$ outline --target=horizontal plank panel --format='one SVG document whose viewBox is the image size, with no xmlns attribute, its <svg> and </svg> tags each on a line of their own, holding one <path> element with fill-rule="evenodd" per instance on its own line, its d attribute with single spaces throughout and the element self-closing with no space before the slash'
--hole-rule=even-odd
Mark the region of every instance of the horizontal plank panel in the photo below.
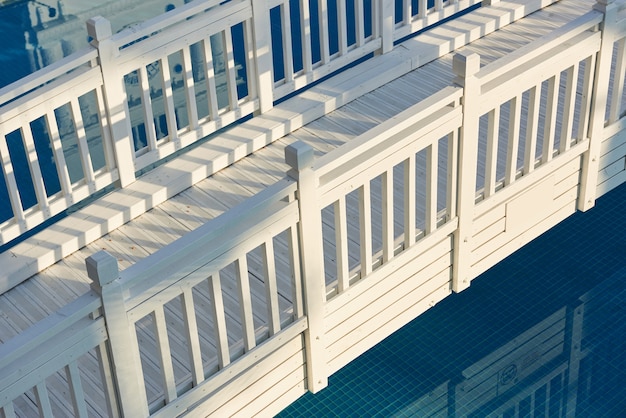
<svg viewBox="0 0 626 418">
<path fill-rule="evenodd" d="M 326 303 L 325 310 L 325 328 L 330 330 L 344 319 L 349 318 L 356 313 L 354 309 L 364 305 L 376 298 L 375 293 L 379 295 L 394 287 L 385 281 L 388 275 L 401 269 L 408 269 L 415 272 L 418 267 L 420 271 L 425 268 L 445 254 L 449 253 L 452 248 L 450 235 L 456 228 L 456 222 L 450 222 L 449 224 L 424 239 L 419 241 L 403 253 L 373 272 L 366 280 L 361 281 Z M 360 304 L 350 305 L 350 303 L 365 294 L 370 294 L 368 301 L 362 300 Z M 370 293 L 370 289 L 379 287 L 379 291 Z M 411 264 L 417 261 L 417 265 Z"/>
<path fill-rule="evenodd" d="M 194 407 L 195 408 L 187 413 L 191 417 L 195 416 L 204 417 L 214 414 L 218 416 L 231 416 L 249 401 L 264 392 L 269 387 L 276 385 L 287 376 L 297 379 L 304 379 L 304 358 L 302 342 L 302 338 L 298 336 L 262 360 L 251 370 L 231 380 L 228 384 L 221 388 L 209 398 Z M 292 372 L 299 368 L 303 371 L 300 375 Z"/>
<path fill-rule="evenodd" d="M 477 276 L 518 249 L 557 224 L 576 211 L 576 201 L 577 193 L 575 189 L 569 196 L 570 200 L 548 217 L 539 223 L 518 236 L 510 240 L 501 240 L 502 242 L 494 242 L 495 250 L 487 252 L 483 258 L 476 257 L 472 267 L 472 278 Z"/>
<path fill-rule="evenodd" d="M 329 360 L 328 367 L 329 373 L 333 373 L 384 339 L 446 297 L 451 294 L 450 283 L 451 272 L 449 268 L 440 273 L 425 284 L 425 288 L 418 288 L 412 292 L 406 293 L 402 299 L 398 299 L 388 310 L 381 313 L 381 322 L 386 321 L 375 329 L 373 324 L 367 324 L 347 335 L 336 344 L 345 344 L 345 348 L 336 350 L 333 357 Z"/>
<path fill-rule="evenodd" d="M 580 161 L 579 157 L 587 150 L 589 142 L 585 140 L 573 146 L 567 153 L 559 155 L 550 161 L 506 187 L 497 192 L 491 197 L 476 204 L 474 214 L 475 218 L 480 216 L 490 210 L 494 207 L 501 204 L 519 194 L 523 193 L 529 185 L 535 184 L 545 177 L 554 172 L 561 171 L 566 174 L 557 174 L 554 181 L 557 182 L 563 177 L 580 168 Z"/>
<path fill-rule="evenodd" d="M 377 286 L 372 288 L 360 297 L 350 301 L 351 306 L 347 306 L 346 310 L 355 311 L 351 316 L 339 315 L 344 312 L 336 312 L 333 316 L 333 322 L 337 322 L 337 325 L 327 329 L 326 335 L 330 354 L 333 350 L 333 344 L 371 321 L 381 312 L 394 304 L 396 300 L 403 297 L 402 289 L 417 288 L 451 265 L 449 251 L 424 268 L 417 271 L 411 262 L 403 268 L 385 275 L 385 286 Z"/>
</svg>

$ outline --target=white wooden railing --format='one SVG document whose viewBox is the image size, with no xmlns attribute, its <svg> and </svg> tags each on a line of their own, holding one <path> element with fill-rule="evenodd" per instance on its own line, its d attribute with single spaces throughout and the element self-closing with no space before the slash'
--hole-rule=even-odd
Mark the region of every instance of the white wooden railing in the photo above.
<svg viewBox="0 0 626 418">
<path fill-rule="evenodd" d="M 420 2 L 417 11 L 405 0 L 401 16 L 396 14 L 392 0 L 355 0 L 353 10 L 346 10 L 346 2 L 320 0 L 315 2 L 242 0 L 196 0 L 157 18 L 113 34 L 110 23 L 102 17 L 91 18 L 86 25 L 92 46 L 0 90 L 0 153 L 4 181 L 0 182 L 0 245 L 6 243 L 108 186 L 125 186 L 133 182 L 138 171 L 148 169 L 159 160 L 247 116 L 267 112 L 276 101 L 370 54 L 391 51 L 396 40 L 479 3 L 475 1 Z"/>
<path fill-rule="evenodd" d="M 478 55 L 455 55 L 456 83 L 315 161 L 311 147 L 299 142 L 286 147 L 286 161 L 292 169 L 284 179 L 245 202 L 122 272 L 118 271 L 117 260 L 103 251 L 87 259 L 87 270 L 99 299 L 90 294 L 66 309 L 68 317 L 49 327 L 41 324 L 4 346 L 0 370 L 35 369 L 25 380 L 11 371 L 0 387 L 2 413 L 9 416 L 29 387 L 36 387 L 32 401 L 46 417 L 45 379 L 67 365 L 69 384 L 76 386 L 75 358 L 99 346 L 104 392 L 111 415 L 140 416 L 171 416 L 201 410 L 203 414 L 234 415 L 271 414 L 307 390 L 317 391 L 326 386 L 329 375 L 452 292 L 465 289 L 474 277 L 579 208 L 586 209 L 595 199 L 599 160 L 611 154 L 618 163 L 626 152 L 600 153 L 607 143 L 622 151 L 626 142 L 618 127 L 623 127 L 624 49 L 626 32 L 625 3 L 609 3 L 500 60 L 481 69 Z M 52 349 L 53 364 L 27 353 L 57 345 L 57 337 L 76 330 L 90 342 Z M 80 389 L 71 391 L 80 417 Z M 505 164 L 498 168 L 495 157 L 498 151 L 506 155 Z M 502 126 L 500 115 L 506 115 L 508 128 Z M 357 219 L 346 217 L 348 212 L 358 214 Z"/>
</svg>

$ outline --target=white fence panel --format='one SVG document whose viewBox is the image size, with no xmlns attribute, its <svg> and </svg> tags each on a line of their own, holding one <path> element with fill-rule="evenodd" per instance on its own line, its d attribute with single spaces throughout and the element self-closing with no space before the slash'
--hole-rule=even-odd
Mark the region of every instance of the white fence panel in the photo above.
<svg viewBox="0 0 626 418">
<path fill-rule="evenodd" d="M 419 239 L 430 234 L 454 217 L 456 201 L 457 131 L 461 123 L 460 97 L 463 91 L 457 87 L 449 87 L 362 135 L 340 148 L 321 157 L 313 166 L 319 181 L 318 201 L 326 231 L 335 233 L 324 233 L 324 264 L 328 297 L 343 292 L 354 282 L 367 276 L 375 269 L 410 247 Z M 354 213 L 358 213 L 358 219 L 352 219 Z"/>
<path fill-rule="evenodd" d="M 183 410 L 191 405 L 184 395 L 236 361 L 282 332 L 302 316 L 302 300 L 298 257 L 299 249 L 293 247 L 298 219 L 298 207 L 294 197 L 296 184 L 289 180 L 284 180 L 149 257 L 120 273 L 114 286 L 121 286 L 115 297 L 121 297 L 126 320 L 110 322 L 111 326 L 128 327 L 127 343 L 111 338 L 113 358 L 116 362 L 116 347 L 124 347 L 137 361 L 137 372 L 142 376 L 139 391 L 145 391 L 145 404 L 137 408 L 137 413 L 154 413 L 160 410 Z M 107 285 L 103 284 L 104 312 L 115 301 L 107 296 Z M 129 378 L 120 374 L 122 380 Z"/>
<path fill-rule="evenodd" d="M 97 314 L 101 304 L 100 299 L 95 293 L 90 292 L 7 342 L 0 347 L 0 413 L 7 417 L 16 416 L 65 416 L 86 417 L 90 415 L 105 413 L 111 416 L 118 416 L 117 405 L 108 367 L 108 356 L 106 347 L 107 333 L 104 319 Z M 95 405 L 107 405 L 108 410 L 93 409 Z M 100 362 L 101 369 L 97 370 Z"/>
<path fill-rule="evenodd" d="M 0 206 L 0 245 L 6 243 L 96 192 L 114 183 L 119 177 L 109 135 L 107 113 L 104 105 L 102 88 L 103 82 L 99 67 L 91 65 L 97 55 L 95 50 L 90 49 L 75 53 L 56 65 L 49 71 L 40 71 L 30 76 L 22 83 L 15 83 L 0 91 L 0 158 L 2 162 L 2 177 L 0 181 L 0 201 L 11 203 Z"/>
</svg>

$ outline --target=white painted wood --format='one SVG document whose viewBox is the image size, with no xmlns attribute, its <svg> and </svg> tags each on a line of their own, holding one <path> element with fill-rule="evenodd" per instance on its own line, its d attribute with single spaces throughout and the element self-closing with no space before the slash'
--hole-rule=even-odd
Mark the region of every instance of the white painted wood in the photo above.
<svg viewBox="0 0 626 418">
<path fill-rule="evenodd" d="M 304 301 L 308 323 L 308 328 L 305 334 L 307 377 L 307 388 L 314 393 L 326 387 L 328 383 L 328 376 L 326 368 L 323 313 L 325 298 L 321 227 L 321 214 L 318 202 L 316 187 L 316 175 L 312 169 L 313 161 L 313 148 L 303 143 L 297 142 L 285 148 L 285 160 L 292 169 L 288 174 L 298 180 L 299 232 L 300 241 L 299 245 L 303 274 Z"/>
<path fill-rule="evenodd" d="M 62 146 L 56 118 L 53 111 L 50 110 L 46 113 L 45 118 L 54 158 L 57 172 L 62 192 L 66 196 L 70 196 L 72 192 L 72 187 Z"/>
<path fill-rule="evenodd" d="M 254 63 L 256 72 L 248 75 L 249 79 L 254 79 L 256 82 L 256 94 L 259 98 L 259 112 L 264 113 L 271 109 L 273 105 L 274 97 L 272 86 L 274 81 L 272 74 L 272 60 L 271 39 L 269 15 L 269 9 L 266 2 L 261 0 L 252 0 L 252 41 L 249 48 L 254 55 L 254 60 L 249 59 L 249 64 Z"/>
<path fill-rule="evenodd" d="M 52 418 L 53 416 L 52 410 L 50 402 L 49 395 L 45 382 L 37 384 L 34 388 L 39 413 L 42 418 Z"/>
<path fill-rule="evenodd" d="M 165 402 L 169 403 L 177 397 L 176 388 L 176 383 L 174 377 L 174 373 L 171 352 L 164 310 L 163 307 L 158 307 L 153 313 L 153 320 L 156 331 L 157 343 L 157 348 L 160 359 L 161 367 L 163 389 L 165 394 Z"/>
<path fill-rule="evenodd" d="M 412 153 L 405 161 L 403 165 L 404 183 L 404 249 L 410 248 L 415 242 L 415 232 L 416 228 L 415 211 L 416 202 L 415 187 L 415 154 Z"/>
<path fill-rule="evenodd" d="M 562 128 L 559 145 L 559 152 L 561 153 L 565 152 L 570 148 L 572 141 L 572 131 L 574 124 L 574 115 L 575 109 L 578 74 L 580 66 L 578 63 L 566 70 L 566 81 L 564 103 Z"/>
<path fill-rule="evenodd" d="M 370 274 L 372 270 L 372 238 L 371 203 L 371 192 L 370 181 L 366 180 L 364 184 L 359 189 L 359 220 L 360 242 L 361 278 L 363 278 Z"/>
<path fill-rule="evenodd" d="M 216 91 L 215 72 L 213 61 L 213 54 L 210 39 L 204 39 L 202 42 L 204 47 L 205 65 L 206 63 L 205 72 L 205 77 L 207 92 L 209 99 L 209 116 L 210 120 L 217 120 L 219 117 L 219 111 Z"/>
<path fill-rule="evenodd" d="M 189 124 L 188 129 L 193 130 L 198 127 L 198 115 L 196 103 L 196 97 L 193 74 L 193 69 L 191 59 L 190 48 L 184 48 L 181 50 L 182 58 L 184 87 L 186 95 L 186 105 Z"/>
<path fill-rule="evenodd" d="M 477 167 L 475 159 L 478 151 L 478 127 L 480 115 L 475 102 L 479 97 L 480 87 L 476 75 L 480 68 L 480 57 L 476 54 L 466 54 L 456 53 L 453 60 L 453 70 L 456 76 L 455 82 L 463 87 L 464 93 L 462 101 L 463 109 L 463 123 L 460 130 L 458 195 L 457 208 L 457 215 L 459 219 L 459 226 L 456 232 L 454 241 L 452 290 L 456 292 L 462 291 L 469 286 L 472 277 L 470 271 L 469 256 L 471 249 L 471 234 L 476 194 L 476 173 Z"/>
<path fill-rule="evenodd" d="M 75 417 L 85 418 L 88 416 L 86 403 L 85 400 L 85 395 L 82 388 L 78 365 L 76 361 L 72 361 L 65 369 L 68 383 L 70 388 L 70 391 Z"/>
<path fill-rule="evenodd" d="M 89 277 L 93 282 L 94 289 L 100 293 L 106 319 L 112 360 L 116 373 L 116 381 L 118 386 L 120 406 L 125 415 L 134 416 L 148 416 L 148 409 L 145 388 L 142 376 L 135 330 L 128 319 L 124 302 L 123 290 L 118 281 L 118 271 L 117 260 L 106 252 L 101 251 L 88 258 L 86 264 Z"/>
<path fill-rule="evenodd" d="M 295 235 L 297 234 L 291 234 L 291 241 L 294 242 L 295 242 Z M 237 181 L 239 181 L 243 182 L 245 179 L 241 177 L 237 177 Z M 224 303 L 225 307 L 225 309 L 229 309 L 228 307 L 228 303 L 225 299 Z M 372 196 L 372 201 L 375 203 L 375 198 L 376 197 Z M 499 195 L 495 193 L 494 198 L 494 199 Z M 295 270 L 299 270 L 299 267 L 294 267 Z M 536 171 L 535 169 L 535 172 L 538 172 L 540 167 L 538 167 Z M 376 205 L 374 206 L 378 207 L 381 205 L 374 204 Z M 453 130 L 453 134 L 450 136 L 453 136 L 454 132 Z M 380 171 L 381 174 L 384 171 Z M 368 181 L 371 179 L 365 179 Z M 374 211 L 374 208 L 372 208 L 372 211 Z M 175 344 L 172 344 L 172 348 L 174 345 Z M 430 168 L 432 169 L 432 164 Z M 277 265 L 277 269 L 278 271 L 278 267 Z M 419 241 L 422 242 L 423 240 Z M 227 331 L 230 331 L 230 327 L 229 330 Z M 435 155 L 437 154 L 435 153 L 434 153 Z M 231 365 L 232 366 L 235 364 Z M 451 198 L 450 200 L 452 200 Z M 437 230 L 436 232 L 438 232 Z M 375 256 L 374 258 L 376 258 Z M 226 299 L 226 297 L 224 298 Z M 239 308 L 238 306 L 237 308 Z"/>
<path fill-rule="evenodd" d="M 238 279 L 239 293 L 241 309 L 241 313 L 244 331 L 244 346 L 246 351 L 249 351 L 256 346 L 256 339 L 254 331 L 254 327 L 250 289 L 250 284 L 248 274 L 248 266 L 246 256 L 241 256 L 236 262 L 236 268 Z"/>
<path fill-rule="evenodd" d="M 614 69 L 614 79 L 610 89 L 612 93 L 608 122 L 613 123 L 620 119 L 622 108 L 622 97 L 624 90 L 624 83 L 626 75 L 626 38 L 622 38 L 616 42 L 617 54 L 615 58 Z"/>
<path fill-rule="evenodd" d="M 227 83 L 229 102 L 229 109 L 232 111 L 237 110 L 239 106 L 239 102 L 236 81 L 236 72 L 235 65 L 231 29 L 222 31 L 222 40 L 224 49 L 226 65 Z"/>
<path fill-rule="evenodd" d="M 530 173 L 534 170 L 536 161 L 535 156 L 537 140 L 541 93 L 541 83 L 530 89 L 529 94 L 529 104 L 527 114 L 526 138 L 525 139 L 523 176 Z"/>
<path fill-rule="evenodd" d="M 488 123 L 487 144 L 485 170 L 484 198 L 486 199 L 495 193 L 496 179 L 496 174 L 498 154 L 499 125 L 500 121 L 500 106 L 497 106 L 488 113 Z"/>
<path fill-rule="evenodd" d="M 348 255 L 348 236 L 346 206 L 346 202 L 345 197 L 341 197 L 334 204 L 333 208 L 335 220 L 334 224 L 335 232 L 336 259 L 337 269 L 338 292 L 342 292 L 349 287 L 350 269 Z"/>
<path fill-rule="evenodd" d="M 107 116 L 114 148 L 121 187 L 125 187 L 135 180 L 131 131 L 130 123 L 126 106 L 126 97 L 122 83 L 122 75 L 118 73 L 118 69 L 115 60 L 118 54 L 117 48 L 111 39 L 112 31 L 110 22 L 100 16 L 87 21 L 87 31 L 93 40 L 92 43 L 98 50 L 102 72 L 104 97 L 107 108 L 109 112 Z"/>
<path fill-rule="evenodd" d="M 269 331 L 271 336 L 280 331 L 280 316 L 278 302 L 278 292 L 276 278 L 276 272 L 274 248 L 271 237 L 270 240 L 265 242 L 262 246 L 263 248 L 265 288 L 268 313 Z"/>
<path fill-rule="evenodd" d="M 293 61 L 294 57 L 293 50 L 293 43 L 291 33 L 290 7 L 288 2 L 284 2 L 280 7 L 280 13 L 282 28 L 283 50 L 283 54 L 285 82 L 292 82 L 294 78 L 294 74 Z"/>
<path fill-rule="evenodd" d="M 210 276 L 208 280 L 213 311 L 212 311 L 215 330 L 215 336 L 218 348 L 217 354 L 218 358 L 219 368 L 224 368 L 230 364 L 230 354 L 229 349 L 223 298 L 220 275 L 218 273 Z"/>
<path fill-rule="evenodd" d="M 319 36 L 319 42 L 321 54 L 321 64 L 327 64 L 330 60 L 330 47 L 329 34 L 328 11 L 328 7 L 327 0 L 313 0 L 318 2 L 318 14 Z"/>
<path fill-rule="evenodd" d="M 511 184 L 515 181 L 517 174 L 517 166 L 520 130 L 521 119 L 522 95 L 518 95 L 510 100 L 509 132 L 506 163 L 505 186 Z"/>
<path fill-rule="evenodd" d="M 613 1 L 607 2 L 598 2 L 595 7 L 604 12 L 604 21 L 602 25 L 602 43 L 596 62 L 594 54 L 586 66 L 584 86 L 590 89 L 584 88 L 585 92 L 589 91 L 587 99 L 583 98 L 584 103 L 581 109 L 581 116 L 586 116 L 588 108 L 591 114 L 589 120 L 589 133 L 590 143 L 589 150 L 583 157 L 583 165 L 581 175 L 581 190 L 577 208 L 584 211 L 589 209 L 595 205 L 599 161 L 600 157 L 599 153 L 604 132 L 605 116 L 609 84 L 610 71 L 615 39 L 616 23 L 618 5 Z M 586 121 L 584 127 L 579 132 L 586 132 Z M 580 120 L 587 121 L 586 117 Z"/>
<path fill-rule="evenodd" d="M 548 80 L 548 84 L 546 109 L 546 116 L 544 128 L 543 145 L 542 149 L 541 164 L 544 164 L 552 159 L 554 152 L 554 145 L 557 120 L 557 113 L 560 78 L 560 72 Z"/>
<path fill-rule="evenodd" d="M 439 141 L 437 140 L 426 149 L 427 153 L 426 192 L 425 230 L 425 234 L 431 234 L 437 227 L 437 219 L 438 213 L 437 209 L 438 185 L 438 171 L 439 167 L 438 163 L 439 153 Z"/>
<path fill-rule="evenodd" d="M 383 242 L 382 246 L 383 250 L 383 263 L 388 262 L 394 255 L 395 243 L 394 220 L 394 189 L 393 184 L 394 180 L 393 175 L 393 168 L 384 172 L 381 179 L 382 185 L 382 191 L 381 195 L 382 203 L 382 238 Z"/>
<path fill-rule="evenodd" d="M 338 16 L 338 33 L 339 37 L 338 41 L 339 47 L 339 55 L 346 55 L 348 51 L 347 21 L 346 2 L 339 1 L 341 2 L 337 2 Z"/>
</svg>

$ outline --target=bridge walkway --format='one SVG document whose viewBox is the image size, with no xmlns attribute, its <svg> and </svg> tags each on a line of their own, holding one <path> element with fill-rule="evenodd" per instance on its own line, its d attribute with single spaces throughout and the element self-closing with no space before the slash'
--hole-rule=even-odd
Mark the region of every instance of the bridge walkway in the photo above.
<svg viewBox="0 0 626 418">
<path fill-rule="evenodd" d="M 0 341 L 5 342 L 89 291 L 91 281 L 87 276 L 84 259 L 103 249 L 117 258 L 121 271 L 232 208 L 283 178 L 290 167 L 284 162 L 284 147 L 299 140 L 313 146 L 317 158 L 337 148 L 448 86 L 453 85 L 452 52 L 430 62 L 423 52 L 451 42 L 470 28 L 481 30 L 495 20 L 481 9 L 437 29 L 399 44 L 390 55 L 375 57 L 321 83 L 307 92 L 287 100 L 263 117 L 270 120 L 275 114 L 280 118 L 292 111 L 297 116 L 299 108 L 309 109 L 319 99 L 325 107 L 333 98 L 357 96 L 353 100 L 289 133 L 271 144 L 203 179 L 184 179 L 194 184 L 128 221 L 33 275 L 25 281 L 0 295 Z M 562 0 L 456 50 L 480 53 L 482 66 L 509 54 L 589 11 L 591 2 L 579 0 Z M 186 165 L 195 166 L 212 163 L 204 157 L 213 155 L 210 141 L 145 174 L 133 187 L 147 196 L 138 206 L 150 208 L 153 197 L 171 193 Z M 105 400 L 97 396 L 97 357 L 94 352 L 81 363 L 87 388 L 92 384 L 93 396 L 88 408 L 96 415 L 106 415 Z M 116 205 L 133 206 L 124 201 L 128 196 L 114 192 L 73 215 L 96 214 L 104 208 L 103 216 L 115 211 Z M 163 399 L 158 368 L 148 362 L 142 365 L 150 371 L 145 373 L 147 381 L 149 403 L 156 405 Z M 225 300 L 229 324 L 229 339 L 240 341 L 242 328 L 238 320 L 237 296 L 233 294 Z M 285 281 L 285 291 L 279 291 L 286 321 L 294 306 L 289 285 Z M 479 148 L 478 188 L 482 187 L 485 159 L 485 144 Z M 358 234 L 358 213 L 348 214 L 348 234 Z M 35 405 L 24 399 L 15 405 L 26 416 Z M 419 67 L 410 71 L 397 66 L 408 58 L 419 63 Z M 52 400 L 59 412 L 64 410 L 60 388 Z M 236 127 L 237 135 L 255 127 L 253 120 Z M 252 279 L 256 270 L 262 268 L 262 261 L 252 259 L 249 266 Z M 379 187 L 373 185 L 373 208 L 380 207 Z M 277 252 L 277 268 L 288 275 L 289 261 L 281 262 Z M 329 255 L 325 260 L 327 271 L 336 270 L 335 259 Z M 175 306 L 169 306 L 171 318 L 183 318 L 183 313 Z M 378 88 L 362 87 L 366 79 L 381 80 Z M 265 294 L 253 292 L 253 303 L 265 304 Z M 332 236 L 333 222 L 324 222 L 324 237 Z M 418 218 L 424 219 L 424 201 L 417 198 Z M 183 363 L 175 366 L 177 373 L 191 375 Z M 330 255 L 335 253 L 333 240 L 327 239 L 325 245 Z M 37 234 L 21 246 L 40 244 Z M 382 247 L 379 234 L 374 233 L 374 249 Z M 417 184 L 423 184 L 426 174 L 418 169 Z M 153 338 L 147 330 L 139 330 L 139 338 Z M 236 141 L 237 137 L 228 138 L 232 130 L 226 130 L 218 136 Z M 439 187 L 439 200 L 445 200 L 446 187 Z M 214 346 L 211 335 L 207 335 L 203 344 Z M 418 156 L 417 166 L 425 165 L 425 156 Z M 440 159 L 445 160 L 447 153 L 445 148 L 440 148 Z M 397 176 L 395 187 L 403 188 L 401 176 Z M 183 350 L 183 345 L 172 344 L 174 358 L 177 348 Z M 77 230 L 86 218 L 76 217 Z M 447 176 L 444 167 L 439 174 L 440 181 Z M 402 202 L 396 202 L 396 211 L 401 212 Z M 267 318 L 258 318 L 258 323 L 267 324 Z M 506 159 L 506 153 L 499 153 L 499 160 Z M 142 353 L 149 359 L 157 353 Z M 329 287 L 333 286 L 332 277 L 327 277 Z M 401 231 L 402 225 L 397 220 L 396 229 Z M 351 251 L 358 251 L 357 246 L 349 246 Z M 355 262 L 360 258 L 356 255 L 349 260 Z M 323 215 L 330 219 L 330 209 Z M 225 287 L 223 292 L 236 291 Z M 64 380 L 63 375 L 53 379 Z"/>
</svg>

